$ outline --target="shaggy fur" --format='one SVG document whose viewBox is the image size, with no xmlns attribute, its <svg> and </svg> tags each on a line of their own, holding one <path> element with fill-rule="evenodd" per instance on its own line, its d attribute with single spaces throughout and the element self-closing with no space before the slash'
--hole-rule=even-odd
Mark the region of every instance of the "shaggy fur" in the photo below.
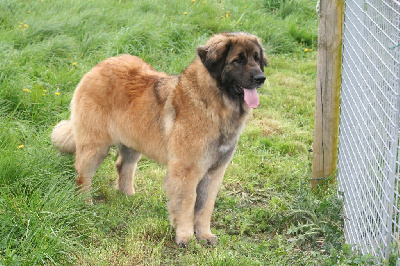
<svg viewBox="0 0 400 266">
<path fill-rule="evenodd" d="M 118 145 L 119 155 L 116 165 L 118 174 L 117 189 L 129 195 L 134 194 L 133 178 L 137 162 L 143 153 L 161 164 L 167 165 L 167 174 L 165 178 L 164 185 L 169 202 L 168 207 L 171 224 L 176 228 L 176 244 L 185 245 L 195 233 L 197 240 L 204 240 L 208 243 L 214 243 L 216 237 L 211 233 L 210 222 L 215 200 L 226 168 L 232 158 L 240 134 L 251 109 L 259 105 L 256 89 L 262 85 L 265 79 L 263 72 L 267 62 L 260 40 L 256 36 L 245 33 L 223 33 L 212 36 L 205 45 L 197 47 L 198 56 L 183 72 L 180 76 L 171 76 L 156 71 L 138 57 L 126 55 L 110 58 L 100 63 L 85 75 L 77 87 L 71 102 L 71 118 L 67 121 L 63 121 L 56 125 L 51 136 L 53 144 L 61 151 L 76 154 L 75 166 L 77 173 L 76 183 L 79 188 L 86 191 L 90 190 L 93 175 L 107 154 L 110 146 Z"/>
</svg>

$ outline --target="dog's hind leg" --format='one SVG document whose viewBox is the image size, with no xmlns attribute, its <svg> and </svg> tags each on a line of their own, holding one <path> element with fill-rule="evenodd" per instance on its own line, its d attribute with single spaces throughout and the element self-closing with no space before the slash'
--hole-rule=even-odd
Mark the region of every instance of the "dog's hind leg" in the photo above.
<svg viewBox="0 0 400 266">
<path fill-rule="evenodd" d="M 134 175 L 137 164 L 141 157 L 141 153 L 138 152 L 126 146 L 121 144 L 118 148 L 119 155 L 116 164 L 116 168 L 118 173 L 118 177 L 116 181 L 116 188 L 122 192 L 128 195 L 132 195 L 135 193 L 134 186 Z"/>
<path fill-rule="evenodd" d="M 97 169 L 107 155 L 109 146 L 104 146 L 104 144 L 94 143 L 89 143 L 81 144 L 77 143 L 76 155 L 75 166 L 76 171 L 78 175 L 76 181 L 77 189 L 83 191 L 90 191 L 92 179 Z"/>
</svg>

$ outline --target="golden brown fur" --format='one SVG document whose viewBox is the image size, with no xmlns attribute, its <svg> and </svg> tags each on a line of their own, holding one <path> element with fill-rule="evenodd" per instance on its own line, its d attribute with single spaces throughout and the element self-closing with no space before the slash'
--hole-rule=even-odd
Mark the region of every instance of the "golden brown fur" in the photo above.
<svg viewBox="0 0 400 266">
<path fill-rule="evenodd" d="M 71 120 L 60 122 L 54 129 L 51 137 L 54 145 L 64 152 L 76 153 L 75 167 L 78 174 L 76 182 L 81 189 L 89 190 L 94 173 L 105 157 L 110 146 L 117 145 L 119 150 L 116 166 L 118 174 L 117 189 L 129 195 L 134 194 L 133 177 L 136 165 L 142 153 L 159 163 L 167 165 L 167 173 L 164 185 L 169 202 L 168 207 L 171 224 L 176 228 L 176 243 L 185 245 L 195 233 L 198 240 L 205 240 L 209 243 L 215 242 L 215 237 L 210 230 L 210 220 L 216 196 L 221 184 L 225 170 L 233 155 L 238 139 L 250 110 L 249 106 L 258 104 L 258 97 L 254 90 L 264 82 L 263 68 L 266 64 L 266 59 L 259 40 L 256 36 L 245 33 L 224 33 L 213 36 L 206 44 L 197 49 L 198 57 L 183 72 L 179 77 L 157 72 L 139 58 L 127 55 L 110 58 L 100 63 L 84 76 L 77 88 L 71 102 Z"/>
</svg>

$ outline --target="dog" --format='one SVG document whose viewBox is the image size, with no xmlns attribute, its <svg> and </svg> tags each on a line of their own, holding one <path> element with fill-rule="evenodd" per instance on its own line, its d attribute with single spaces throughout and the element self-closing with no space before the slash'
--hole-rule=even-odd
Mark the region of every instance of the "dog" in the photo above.
<svg viewBox="0 0 400 266">
<path fill-rule="evenodd" d="M 62 121 L 54 127 L 51 137 L 53 145 L 65 153 L 75 153 L 76 184 L 79 191 L 90 191 L 92 179 L 96 170 L 107 155 L 110 146 L 116 145 L 118 148 L 116 188 L 129 196 L 134 194 L 134 174 L 137 163 L 143 154 L 159 163 L 167 166 L 167 172 L 164 182 L 168 203 L 169 220 L 176 230 L 175 243 L 184 247 L 194 235 L 199 242 L 214 244 L 217 237 L 211 233 L 210 222 L 215 201 L 226 169 L 233 156 L 240 135 L 251 110 L 259 105 L 257 90 L 265 81 L 264 69 L 268 64 L 260 39 L 254 35 L 244 32 L 216 34 L 197 48 L 197 55 L 193 62 L 177 77 L 156 71 L 139 57 L 124 55 L 110 58 L 98 64 L 85 75 L 76 88 L 71 103 L 71 115 L 69 120 Z"/>
</svg>

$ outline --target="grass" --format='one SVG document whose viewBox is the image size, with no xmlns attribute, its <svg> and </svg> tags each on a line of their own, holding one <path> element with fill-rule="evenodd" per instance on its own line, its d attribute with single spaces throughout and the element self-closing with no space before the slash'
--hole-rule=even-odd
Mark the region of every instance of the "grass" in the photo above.
<svg viewBox="0 0 400 266">
<path fill-rule="evenodd" d="M 2 0 L 0 4 L 0 104 L 0 265 L 67 264 L 95 265 L 172 264 L 252 265 L 285 264 L 348 264 L 367 263 L 371 258 L 356 255 L 344 243 L 342 228 L 341 207 L 334 186 L 311 192 L 309 186 L 313 124 L 316 70 L 317 17 L 314 11 L 316 1 L 302 0 L 210 0 L 132 1 L 36 0 L 26 1 Z M 211 248 L 192 242 L 187 249 L 178 248 L 173 242 L 174 232 L 168 222 L 165 191 L 161 188 L 166 169 L 145 158 L 139 164 L 136 179 L 136 195 L 128 198 L 114 190 L 116 150 L 112 150 L 96 174 L 93 185 L 94 206 L 86 206 L 74 190 L 75 175 L 72 156 L 61 156 L 51 145 L 49 138 L 52 128 L 58 121 L 69 117 L 69 102 L 75 88 L 82 76 L 101 60 L 123 53 L 135 54 L 143 58 L 158 70 L 174 74 L 180 73 L 195 57 L 195 48 L 213 34 L 222 31 L 246 31 L 256 34 L 262 39 L 270 60 L 266 84 L 260 90 L 261 105 L 254 112 L 240 140 L 234 159 L 228 168 L 216 204 L 212 220 L 213 230 L 219 237 L 219 243 Z"/>
</svg>

